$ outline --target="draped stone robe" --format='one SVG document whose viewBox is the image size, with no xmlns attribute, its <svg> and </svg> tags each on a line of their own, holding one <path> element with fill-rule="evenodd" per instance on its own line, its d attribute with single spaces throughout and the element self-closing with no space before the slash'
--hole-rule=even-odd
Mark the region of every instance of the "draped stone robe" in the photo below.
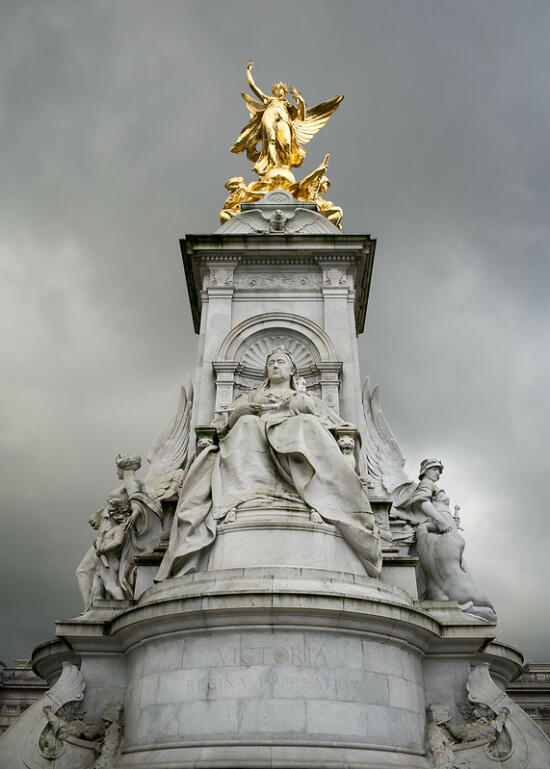
<svg viewBox="0 0 550 769">
<path fill-rule="evenodd" d="M 305 393 L 285 392 L 279 396 L 265 388 L 258 388 L 240 396 L 229 406 L 229 411 L 250 403 L 262 404 L 267 409 L 259 415 L 246 414 L 240 417 L 218 445 L 205 448 L 193 463 L 183 484 L 173 523 L 169 546 L 156 578 L 162 580 L 172 576 L 181 576 L 197 569 L 199 553 L 215 539 L 217 521 L 238 505 L 256 500 L 265 505 L 266 513 L 270 514 L 286 501 L 301 502 L 318 512 L 324 520 L 334 525 L 360 558 L 370 576 L 377 577 L 381 569 L 381 547 L 367 495 L 358 475 L 342 455 L 330 428 L 346 424 L 318 398 Z"/>
</svg>

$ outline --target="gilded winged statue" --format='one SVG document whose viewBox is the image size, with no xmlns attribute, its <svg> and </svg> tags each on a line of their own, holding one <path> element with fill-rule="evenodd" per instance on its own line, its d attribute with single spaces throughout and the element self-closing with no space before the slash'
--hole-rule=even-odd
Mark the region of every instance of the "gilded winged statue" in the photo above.
<svg viewBox="0 0 550 769">
<path fill-rule="evenodd" d="M 251 90 L 260 101 L 254 99 L 246 93 L 242 94 L 250 115 L 250 119 L 231 148 L 234 153 L 246 152 L 248 159 L 255 163 L 254 169 L 262 179 L 280 175 L 294 182 L 295 180 L 289 168 L 301 166 L 306 153 L 303 147 L 325 125 L 344 97 L 338 95 L 312 108 L 307 108 L 304 98 L 297 89 L 282 82 L 275 83 L 272 88 L 272 96 L 266 95 L 256 84 L 252 76 L 253 61 L 249 61 L 246 70 L 247 80 Z M 294 98 L 296 105 L 291 104 L 285 97 L 289 92 Z"/>
<path fill-rule="evenodd" d="M 272 95 L 268 96 L 257 86 L 252 76 L 253 62 L 249 61 L 246 68 L 247 82 L 256 99 L 246 93 L 242 95 L 250 115 L 250 119 L 231 148 L 231 152 L 237 153 L 246 152 L 247 158 L 255 164 L 253 168 L 260 180 L 248 184 L 240 177 L 234 177 L 226 182 L 226 188 L 230 193 L 220 214 L 220 220 L 222 224 L 241 211 L 241 203 L 256 201 L 274 189 L 286 189 L 299 200 L 315 202 L 320 213 L 339 227 L 342 216 L 342 210 L 330 202 L 322 199 L 319 193 L 326 192 L 330 183 L 324 174 L 328 157 L 321 166 L 298 183 L 290 169 L 302 166 L 306 153 L 304 147 L 328 121 L 343 99 L 343 95 L 338 95 L 309 109 L 302 94 L 295 88 L 278 81 L 272 87 Z M 289 93 L 293 97 L 295 105 L 286 98 Z"/>
</svg>

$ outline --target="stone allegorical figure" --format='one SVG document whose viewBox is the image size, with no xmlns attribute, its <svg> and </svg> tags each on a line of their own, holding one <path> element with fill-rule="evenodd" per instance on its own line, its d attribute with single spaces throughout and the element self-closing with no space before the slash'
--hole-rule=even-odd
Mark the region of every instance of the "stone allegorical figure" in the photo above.
<svg viewBox="0 0 550 769">
<path fill-rule="evenodd" d="M 284 82 L 276 82 L 272 88 L 272 96 L 265 95 L 255 83 L 252 76 L 253 61 L 249 61 L 246 68 L 246 76 L 249 87 L 260 101 L 256 101 L 247 94 L 242 94 L 250 114 L 250 120 L 241 132 L 231 151 L 237 153 L 245 151 L 249 160 L 255 163 L 254 169 L 261 178 L 281 176 L 292 182 L 296 181 L 289 168 L 301 166 L 306 153 L 302 146 L 310 140 L 325 124 L 342 101 L 343 96 L 336 96 L 308 110 L 302 95 L 294 88 L 288 88 Z M 293 95 L 296 105 L 291 104 L 285 97 L 289 92 Z"/>
<path fill-rule="evenodd" d="M 485 739 L 492 743 L 496 741 L 503 732 L 505 724 L 510 712 L 507 707 L 502 707 L 498 713 L 491 712 L 491 709 L 484 705 L 479 705 L 473 708 L 474 719 L 463 724 L 454 724 L 450 722 L 445 725 L 455 741 L 465 743 Z"/>
<path fill-rule="evenodd" d="M 239 396 L 213 423 L 219 434 L 219 446 L 207 446 L 197 457 L 184 481 L 175 515 L 168 549 L 157 576 L 157 581 L 198 570 L 201 552 L 215 540 L 217 520 L 231 520 L 240 504 L 256 500 L 268 510 L 277 504 L 297 503 L 312 511 L 312 520 L 324 520 L 335 525 L 362 561 L 369 576 L 378 576 L 381 568 L 380 541 L 363 484 L 348 460 L 341 452 L 330 428 L 349 426 L 318 398 L 305 392 L 297 376 L 297 369 L 289 352 L 279 347 L 268 356 L 262 385 Z"/>
<path fill-rule="evenodd" d="M 92 543 L 79 565 L 76 571 L 77 582 L 81 593 L 84 606 L 84 612 L 87 612 L 91 607 L 93 595 L 92 590 L 94 579 L 98 566 L 98 558 L 94 543 Z M 96 511 L 90 516 L 89 521 L 90 526 L 96 531 L 98 530 L 103 512 L 103 508 Z"/>
<path fill-rule="evenodd" d="M 49 728 L 43 730 L 40 739 L 39 749 L 44 757 L 54 762 L 65 751 L 66 743 L 77 741 L 76 745 L 82 745 L 79 741 L 89 742 L 97 757 L 93 765 L 93 769 L 113 769 L 115 760 L 119 753 L 123 733 L 122 716 L 122 707 L 117 703 L 110 703 L 104 709 L 102 715 L 102 723 L 88 723 L 79 718 L 68 719 L 59 713 L 55 713 L 52 707 L 48 705 L 43 708 L 43 713 L 47 720 Z M 85 765 L 75 757 L 75 769 Z M 86 764 L 91 769 L 91 765 L 87 759 Z"/>
<path fill-rule="evenodd" d="M 432 769 L 453 769 L 454 765 L 453 740 L 445 728 L 445 724 L 449 719 L 449 713 L 446 707 L 439 705 L 430 705 L 427 709 L 426 740 L 426 756 Z"/>
<path fill-rule="evenodd" d="M 107 506 L 90 517 L 90 525 L 99 531 L 94 544 L 86 553 L 77 570 L 77 579 L 83 597 L 85 613 L 92 608 L 95 599 L 112 598 L 119 600 L 133 598 L 136 555 L 153 550 L 163 534 L 163 524 L 169 523 L 162 507 L 162 501 L 170 502 L 176 499 L 184 474 L 184 469 L 190 459 L 189 449 L 190 420 L 192 408 L 192 387 L 190 382 L 187 387 L 181 386 L 178 408 L 174 417 L 153 445 L 148 455 L 150 468 L 143 481 L 135 476 L 141 465 L 141 457 L 135 455 L 119 454 L 115 459 L 120 485 L 109 494 Z"/>
<path fill-rule="evenodd" d="M 86 612 L 91 608 L 95 599 L 108 598 L 119 600 L 129 599 L 133 597 L 134 557 L 137 553 L 152 549 L 162 534 L 161 509 L 160 502 L 143 490 L 143 483 L 134 475 L 141 466 L 141 457 L 124 454 L 119 454 L 115 459 L 117 474 L 122 483 L 109 494 L 107 505 L 99 513 L 98 534 L 94 542 L 95 561 L 89 550 L 77 570 L 77 577 L 83 595 Z"/>
<path fill-rule="evenodd" d="M 489 694 L 489 699 L 493 701 L 493 706 L 474 699 L 470 717 L 462 723 L 451 722 L 451 706 L 443 703 L 431 703 L 427 709 L 426 746 L 426 756 L 432 769 L 455 769 L 455 767 L 485 766 L 494 762 L 504 762 L 512 756 L 514 746 L 511 735 L 506 726 L 511 713 L 509 708 L 502 704 L 506 697 L 489 678 L 486 663 L 472 670 L 468 678 L 467 688 L 470 696 L 471 684 L 474 679 L 482 682 L 482 688 L 476 687 L 476 696 Z M 495 701 L 491 689 L 497 692 Z"/>
<path fill-rule="evenodd" d="M 490 599 L 479 590 L 464 561 L 463 554 L 465 542 L 458 530 L 456 520 L 450 510 L 449 499 L 444 491 L 436 485 L 443 470 L 443 465 L 440 460 L 430 458 L 422 461 L 419 474 L 419 482 L 405 498 L 395 502 L 398 515 L 408 520 L 416 527 L 416 546 L 425 580 L 425 597 L 429 600 L 457 600 L 463 610 L 492 622 L 496 621 L 496 615 Z"/>
<path fill-rule="evenodd" d="M 99 747 L 100 754 L 95 763 L 93 769 L 114 769 L 116 759 L 119 754 L 123 735 L 122 708 L 117 702 L 106 706 L 102 714 L 102 719 L 104 722 L 104 735 Z"/>
<path fill-rule="evenodd" d="M 147 488 L 144 482 L 136 477 L 136 473 L 141 466 L 141 457 L 136 455 L 120 454 L 115 458 L 118 476 L 123 481 L 122 485 L 111 493 L 111 499 L 119 498 L 130 508 L 130 518 L 126 524 L 128 533 L 121 556 L 120 585 L 127 596 L 131 597 L 133 593 L 134 557 L 138 553 L 151 550 L 159 540 L 162 533 L 162 520 L 163 512 L 159 499 L 152 495 Z"/>
<path fill-rule="evenodd" d="M 102 514 L 97 537 L 94 542 L 94 547 L 97 557 L 97 565 L 92 590 L 92 604 L 94 598 L 110 598 L 118 600 L 123 600 L 131 597 L 131 593 L 122 587 L 128 580 L 122 571 L 129 565 L 129 559 L 122 559 L 122 554 L 130 535 L 130 531 L 133 521 L 127 500 L 115 497 L 110 499 Z"/>
<path fill-rule="evenodd" d="M 416 549 L 425 585 L 418 585 L 421 597 L 431 600 L 458 602 L 462 610 L 490 622 L 496 622 L 496 615 L 490 599 L 479 590 L 463 559 L 465 543 L 459 532 L 460 519 L 450 511 L 449 498 L 436 484 L 442 473 L 443 465 L 439 459 L 426 459 L 422 461 L 419 474 L 419 482 L 411 481 L 404 470 L 405 459 L 380 407 L 378 386 L 371 388 L 368 376 L 363 387 L 363 401 L 365 421 L 364 442 L 368 473 L 376 496 L 386 496 L 394 503 L 389 516 L 402 528 L 393 532 L 393 540 Z"/>
<path fill-rule="evenodd" d="M 101 724 L 89 724 L 79 718 L 67 718 L 60 712 L 55 713 L 51 705 L 45 705 L 42 711 L 47 720 L 49 728 L 44 729 L 40 736 L 39 743 L 39 748 L 43 756 L 53 761 L 57 758 L 63 747 L 63 743 L 74 738 L 95 742 L 99 748 L 99 741 L 104 737 L 105 729 Z"/>
</svg>

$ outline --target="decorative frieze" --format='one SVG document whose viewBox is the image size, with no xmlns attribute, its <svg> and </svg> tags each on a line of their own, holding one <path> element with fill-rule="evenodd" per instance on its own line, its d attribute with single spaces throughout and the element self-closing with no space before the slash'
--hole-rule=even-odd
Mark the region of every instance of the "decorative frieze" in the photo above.
<svg viewBox="0 0 550 769">
<path fill-rule="evenodd" d="M 235 276 L 234 287 L 240 289 L 317 289 L 321 288 L 321 275 L 302 272 L 301 273 L 293 272 L 273 272 L 269 273 L 261 272 L 256 273 L 249 273 Z"/>
</svg>

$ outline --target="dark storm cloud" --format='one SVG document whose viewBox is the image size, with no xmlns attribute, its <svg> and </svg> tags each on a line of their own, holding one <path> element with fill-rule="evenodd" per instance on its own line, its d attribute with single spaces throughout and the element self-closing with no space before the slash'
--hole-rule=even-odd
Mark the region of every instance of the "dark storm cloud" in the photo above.
<svg viewBox="0 0 550 769">
<path fill-rule="evenodd" d="M 476 2 L 277 2 L 130 2 L 112 3 L 14 3 L 3 6 L 0 34 L 1 231 L 3 387 L 0 406 L 3 506 L 2 609 L 6 629 L 0 655 L 7 662 L 53 635 L 53 618 L 77 614 L 81 607 L 72 573 L 92 537 L 86 521 L 114 483 L 113 456 L 120 450 L 145 453 L 175 408 L 178 384 L 194 367 L 195 346 L 177 239 L 186 232 L 212 232 L 224 197 L 223 182 L 232 175 L 252 176 L 247 159 L 227 152 L 247 117 L 240 95 L 247 58 L 256 61 L 255 76 L 264 89 L 279 78 L 297 86 L 311 105 L 340 92 L 347 96 L 338 113 L 307 148 L 306 173 L 330 150 L 331 198 L 344 207 L 346 232 L 371 232 L 378 242 L 366 333 L 360 340 L 363 371 L 381 383 L 384 411 L 405 452 L 411 477 L 423 455 L 440 455 L 445 463 L 444 485 L 462 512 L 469 564 L 500 611 L 499 639 L 519 645 L 531 659 L 550 658 L 549 628 L 545 610 L 549 544 L 545 480 L 549 439 L 548 394 L 549 167 L 546 133 L 550 118 L 547 78 L 550 13 L 546 3 Z"/>
</svg>

